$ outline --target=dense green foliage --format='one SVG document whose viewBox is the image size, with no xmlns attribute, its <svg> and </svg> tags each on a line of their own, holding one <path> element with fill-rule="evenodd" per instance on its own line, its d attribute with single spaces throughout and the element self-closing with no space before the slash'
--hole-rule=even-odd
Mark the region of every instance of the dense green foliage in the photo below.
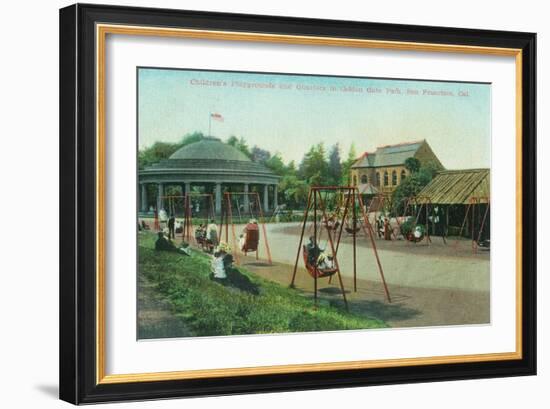
<svg viewBox="0 0 550 409">
<path fill-rule="evenodd" d="M 188 134 L 183 137 L 180 142 L 174 143 L 156 142 L 151 146 L 147 148 L 138 150 L 138 163 L 139 169 L 144 169 L 145 167 L 157 162 L 170 156 L 175 152 L 182 147 L 201 140 L 205 136 L 200 132 L 193 132 L 195 133 Z"/>
<path fill-rule="evenodd" d="M 286 204 L 288 208 L 299 208 L 305 205 L 309 188 L 314 185 L 321 186 L 349 184 L 350 167 L 356 160 L 356 151 L 354 145 L 352 145 L 345 161 L 341 160 L 340 147 L 338 143 L 332 146 L 328 151 L 323 143 L 312 146 L 298 165 L 293 160 L 286 165 L 280 154 L 270 152 L 257 146 L 250 147 L 245 139 L 235 136 L 231 136 L 225 142 L 239 150 L 252 160 L 262 164 L 270 169 L 281 178 L 279 185 L 279 191 L 282 197 L 281 202 Z M 142 169 L 154 163 L 167 158 L 177 150 L 184 146 L 201 140 L 205 136 L 200 132 L 194 132 L 183 137 L 180 142 L 174 143 L 157 142 L 151 146 L 140 150 L 138 157 L 139 168 Z"/>
<path fill-rule="evenodd" d="M 416 158 L 415 157 L 411 157 L 406 159 L 404 164 L 407 169 L 411 173 L 415 173 L 419 171 L 421 166 L 421 165 L 420 161 Z"/>
<path fill-rule="evenodd" d="M 281 178 L 278 188 L 281 197 L 280 202 L 286 204 L 288 209 L 296 209 L 305 207 L 309 186 L 351 185 L 350 170 L 357 157 L 356 147 L 352 144 L 345 161 L 341 161 L 340 148 L 338 142 L 327 150 L 323 143 L 315 144 L 307 151 L 298 165 L 292 161 L 286 164 L 279 153 L 272 153 L 257 146 L 250 147 L 245 139 L 231 136 L 225 142 L 241 151 L 253 161 L 260 163 L 270 169 Z M 404 163 L 411 175 L 397 187 L 393 194 L 393 212 L 402 212 L 404 205 L 404 199 L 415 195 L 430 182 L 438 168 L 434 163 L 428 163 L 422 166 L 419 160 L 415 158 L 408 158 Z M 158 142 L 150 147 L 139 151 L 138 163 L 140 169 L 158 161 L 167 158 L 178 149 L 184 146 L 201 140 L 204 136 L 200 131 L 185 135 L 179 143 L 170 143 Z M 154 196 L 154 190 L 149 193 Z"/>
<path fill-rule="evenodd" d="M 419 161 L 414 158 L 408 158 L 406 161 L 406 165 L 412 166 L 408 169 L 413 173 L 397 186 L 392 195 L 392 212 L 394 215 L 399 214 L 399 215 L 403 214 L 406 200 L 411 197 L 417 196 L 420 191 L 432 180 L 439 168 L 436 164 L 430 162 L 425 165 L 421 166 Z M 408 160 L 413 159 L 417 162 L 410 161 Z"/>
<path fill-rule="evenodd" d="M 157 252 L 153 250 L 155 238 L 154 234 L 141 232 L 139 236 L 139 274 L 145 276 L 167 300 L 174 314 L 183 320 L 183 327 L 188 328 L 195 336 L 231 335 L 246 334 L 299 332 L 329 330 L 380 328 L 386 326 L 384 322 L 346 312 L 343 308 L 321 303 L 316 310 L 311 298 L 306 297 L 297 291 L 258 277 L 242 268 L 236 268 L 231 271 L 229 284 L 223 285 L 210 279 L 210 258 L 205 254 L 194 250 L 191 257 L 169 252 Z"/>
</svg>

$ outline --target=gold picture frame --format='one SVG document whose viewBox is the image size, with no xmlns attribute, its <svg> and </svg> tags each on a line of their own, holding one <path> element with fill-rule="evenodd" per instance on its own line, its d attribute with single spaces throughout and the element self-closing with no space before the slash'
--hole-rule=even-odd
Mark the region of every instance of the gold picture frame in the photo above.
<svg viewBox="0 0 550 409">
<path fill-rule="evenodd" d="M 61 11 L 61 38 L 74 35 L 77 27 L 85 33 L 81 38 L 72 38 L 61 54 L 71 64 L 77 64 L 75 83 L 85 80 L 86 94 L 94 96 L 95 126 L 92 140 L 97 155 L 85 161 L 95 169 L 91 188 L 96 192 L 93 218 L 95 231 L 94 256 L 94 299 L 85 301 L 88 307 L 94 304 L 95 316 L 84 325 L 94 322 L 95 337 L 92 343 L 88 340 L 79 357 L 70 347 L 60 359 L 74 361 L 74 371 L 62 372 L 61 398 L 74 403 L 170 396 L 186 396 L 209 393 L 202 387 L 190 387 L 184 382 L 201 380 L 215 382 L 226 378 L 247 379 L 247 391 L 289 389 L 288 386 L 266 388 L 259 380 L 266 376 L 318 374 L 324 380 L 317 383 L 319 387 L 338 385 L 327 380 L 337 371 L 349 371 L 363 374 L 362 383 L 371 370 L 406 368 L 408 372 L 419 366 L 450 368 L 444 377 L 450 380 L 464 375 L 459 372 L 453 373 L 453 365 L 471 366 L 469 371 L 492 369 L 497 377 L 503 362 L 509 373 L 534 373 L 534 322 L 533 318 L 534 250 L 524 255 L 525 242 L 534 240 L 534 225 L 524 223 L 534 217 L 532 207 L 523 207 L 534 195 L 534 186 L 526 186 L 524 181 L 533 179 L 534 168 L 525 166 L 525 158 L 533 159 L 534 129 L 533 125 L 534 99 L 532 88 L 534 80 L 534 34 L 499 32 L 499 41 L 493 41 L 488 33 L 478 31 L 472 33 L 455 29 L 440 29 L 438 33 L 425 34 L 424 28 L 412 27 L 400 36 L 411 40 L 391 39 L 393 26 L 387 24 L 380 28 L 379 38 L 363 38 L 370 27 L 367 23 L 358 23 L 356 35 L 352 38 L 334 35 L 338 31 L 327 21 L 316 22 L 318 35 L 286 34 L 284 29 L 300 23 L 299 19 L 273 18 L 280 31 L 245 31 L 220 27 L 230 25 L 235 16 L 227 15 L 223 25 L 213 15 L 210 27 L 195 27 L 200 15 L 188 12 L 177 12 L 175 19 L 181 18 L 180 25 L 166 23 L 161 12 L 150 9 L 134 9 L 122 7 L 72 6 Z M 454 53 L 506 56 L 515 57 L 516 157 L 516 346 L 514 352 L 342 362 L 322 362 L 311 364 L 268 366 L 146 373 L 106 374 L 105 311 L 105 146 L 106 130 L 105 45 L 108 35 L 140 36 L 288 44 Z M 62 306 L 71 324 L 62 327 L 62 344 L 74 338 L 73 329 L 82 304 L 75 300 L 67 302 L 62 291 Z M 140 384 L 157 384 L 176 381 L 171 394 L 160 388 L 155 392 L 140 395 Z M 62 116 L 79 110 L 74 101 L 62 100 L 72 94 L 66 90 L 61 92 L 62 103 L 67 107 Z M 80 205 L 69 188 L 61 192 L 63 199 L 78 209 Z M 94 56 L 93 61 L 86 60 L 87 70 L 78 67 L 76 55 L 79 48 L 84 56 Z M 73 143 L 83 136 L 62 129 L 61 144 L 70 139 Z M 62 265 L 61 280 L 84 274 Z M 62 158 L 62 169 L 75 173 L 73 161 L 67 162 Z M 452 43 L 446 39 L 449 33 L 461 38 L 462 42 Z M 250 24 L 262 24 L 255 16 L 246 16 Z M 422 33 L 431 41 L 417 41 L 418 33 Z M 78 369 L 84 372 L 72 380 L 70 374 Z M 86 355 L 87 368 L 76 364 Z M 220 386 L 215 393 L 225 393 L 233 391 Z M 84 382 L 88 387 L 74 387 L 76 382 Z M 156 24 L 142 24 L 141 20 L 156 21 Z M 74 279 L 73 290 L 77 287 L 78 280 Z M 73 95 L 79 95 L 77 88 L 72 90 Z M 301 388 L 297 377 L 296 388 Z M 89 368 L 93 356 L 93 368 Z"/>
</svg>

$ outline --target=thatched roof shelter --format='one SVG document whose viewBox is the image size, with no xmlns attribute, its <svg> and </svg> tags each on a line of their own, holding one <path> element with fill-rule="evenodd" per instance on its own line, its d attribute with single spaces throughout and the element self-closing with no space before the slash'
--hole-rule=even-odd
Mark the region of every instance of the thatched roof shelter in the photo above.
<svg viewBox="0 0 550 409">
<path fill-rule="evenodd" d="M 463 204 L 467 205 L 473 197 L 483 203 L 488 202 L 490 198 L 490 169 L 466 169 L 464 170 L 449 170 L 439 172 L 425 188 L 419 193 L 418 197 L 428 199 L 431 203 L 445 205 Z"/>
</svg>

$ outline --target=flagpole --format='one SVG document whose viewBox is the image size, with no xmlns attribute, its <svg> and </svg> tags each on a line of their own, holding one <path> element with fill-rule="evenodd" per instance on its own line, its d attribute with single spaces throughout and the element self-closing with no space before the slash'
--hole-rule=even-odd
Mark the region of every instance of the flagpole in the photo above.
<svg viewBox="0 0 550 409">
<path fill-rule="evenodd" d="M 212 113 L 209 113 L 209 122 L 208 135 L 210 138 L 211 134 L 211 123 Z"/>
</svg>

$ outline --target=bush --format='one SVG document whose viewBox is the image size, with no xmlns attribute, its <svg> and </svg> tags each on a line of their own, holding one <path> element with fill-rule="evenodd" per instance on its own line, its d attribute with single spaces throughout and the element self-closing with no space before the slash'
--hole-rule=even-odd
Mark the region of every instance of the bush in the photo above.
<svg viewBox="0 0 550 409">
<path fill-rule="evenodd" d="M 425 232 L 425 227 L 422 225 L 417 225 L 413 218 L 410 218 L 401 224 L 401 232 L 403 236 L 408 240 L 416 242 L 420 241 L 424 238 Z M 415 231 L 417 231 L 420 233 L 420 237 L 415 237 L 414 234 Z"/>
</svg>

